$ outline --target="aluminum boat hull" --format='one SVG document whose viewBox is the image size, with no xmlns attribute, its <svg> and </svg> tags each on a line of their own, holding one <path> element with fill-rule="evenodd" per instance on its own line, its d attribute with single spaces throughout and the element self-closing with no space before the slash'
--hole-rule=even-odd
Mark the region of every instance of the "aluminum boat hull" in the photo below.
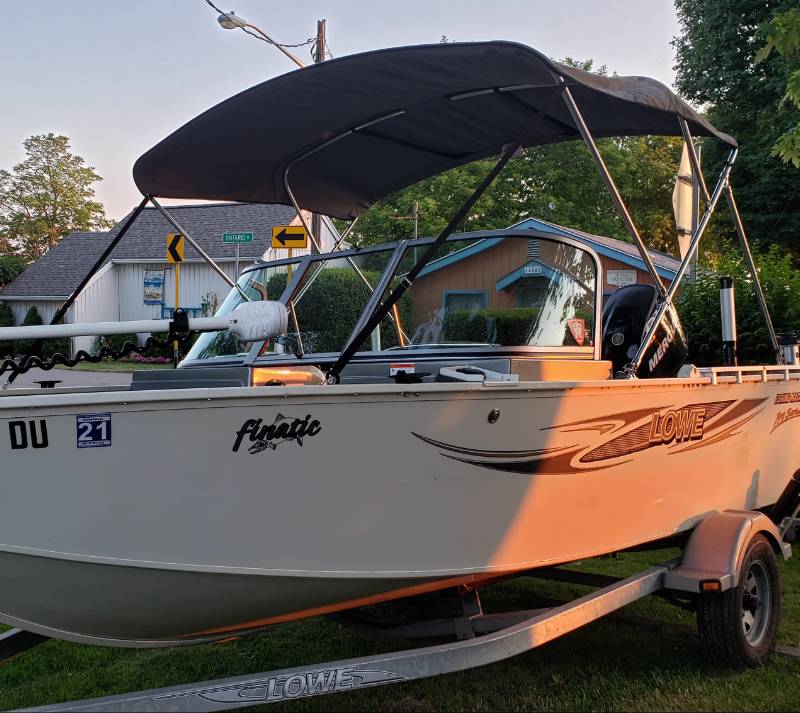
<svg viewBox="0 0 800 713">
<path fill-rule="evenodd" d="M 0 621 L 60 638 L 122 646 L 149 646 L 208 641 L 288 620 L 620 550 L 689 530 L 716 510 L 766 507 L 775 501 L 792 473 L 787 457 L 800 437 L 798 381 L 711 384 L 709 378 L 641 381 L 555 382 L 284 387 L 0 396 Z"/>
</svg>

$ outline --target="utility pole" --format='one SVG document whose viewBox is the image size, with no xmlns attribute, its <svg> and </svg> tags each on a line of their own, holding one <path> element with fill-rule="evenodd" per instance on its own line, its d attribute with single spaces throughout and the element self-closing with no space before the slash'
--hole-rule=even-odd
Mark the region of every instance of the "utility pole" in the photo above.
<svg viewBox="0 0 800 713">
<path fill-rule="evenodd" d="M 317 32 L 314 50 L 314 64 L 325 62 L 326 46 L 326 19 L 320 19 L 317 23 Z M 321 246 L 323 241 L 321 237 L 322 227 L 322 220 L 320 214 L 313 214 L 312 219 L 312 232 Z M 311 250 L 312 254 L 316 252 L 316 248 L 312 243 Z"/>
</svg>

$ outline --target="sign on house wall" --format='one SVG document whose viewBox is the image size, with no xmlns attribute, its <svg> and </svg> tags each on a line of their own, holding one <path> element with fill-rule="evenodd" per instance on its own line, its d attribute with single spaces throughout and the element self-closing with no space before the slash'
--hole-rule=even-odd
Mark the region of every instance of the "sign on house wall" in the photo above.
<svg viewBox="0 0 800 713">
<path fill-rule="evenodd" d="M 162 304 L 164 296 L 164 285 L 165 277 L 164 268 L 159 269 L 148 269 L 144 270 L 143 286 L 144 304 Z"/>
<path fill-rule="evenodd" d="M 636 284 L 637 280 L 636 270 L 608 270 L 606 273 L 606 280 L 608 284 L 620 287 Z"/>
</svg>

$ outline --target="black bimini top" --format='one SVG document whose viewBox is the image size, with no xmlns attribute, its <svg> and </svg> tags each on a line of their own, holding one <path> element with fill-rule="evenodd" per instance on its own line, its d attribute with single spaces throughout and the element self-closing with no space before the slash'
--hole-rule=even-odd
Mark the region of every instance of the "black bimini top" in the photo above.
<svg viewBox="0 0 800 713">
<path fill-rule="evenodd" d="M 503 147 L 520 140 L 538 112 L 547 114 L 526 142 L 529 147 L 580 138 L 561 93 L 568 86 L 593 136 L 682 135 L 678 117 L 685 118 L 693 135 L 714 137 L 735 148 L 735 140 L 712 126 L 660 82 L 644 77 L 604 77 L 560 64 L 524 44 L 500 41 L 428 45 L 385 49 L 335 59 L 271 79 L 222 102 L 181 127 L 137 160 L 133 174 L 141 194 L 162 197 L 291 204 L 284 177 L 289 168 L 289 186 L 301 208 L 341 218 L 356 218 L 378 200 L 423 179 L 471 161 L 499 154 Z"/>
</svg>

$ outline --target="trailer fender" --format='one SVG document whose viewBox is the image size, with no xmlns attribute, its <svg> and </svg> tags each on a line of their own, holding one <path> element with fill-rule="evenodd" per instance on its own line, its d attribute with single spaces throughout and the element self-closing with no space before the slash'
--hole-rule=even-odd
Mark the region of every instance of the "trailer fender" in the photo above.
<svg viewBox="0 0 800 713">
<path fill-rule="evenodd" d="M 792 555 L 791 546 L 784 541 L 777 526 L 763 512 L 727 510 L 708 517 L 697 526 L 691 535 L 679 565 L 665 575 L 664 585 L 666 589 L 695 593 L 706 591 L 725 591 L 738 585 L 742 556 L 753 537 L 761 533 L 765 535 L 775 551 L 787 559 Z"/>
</svg>

